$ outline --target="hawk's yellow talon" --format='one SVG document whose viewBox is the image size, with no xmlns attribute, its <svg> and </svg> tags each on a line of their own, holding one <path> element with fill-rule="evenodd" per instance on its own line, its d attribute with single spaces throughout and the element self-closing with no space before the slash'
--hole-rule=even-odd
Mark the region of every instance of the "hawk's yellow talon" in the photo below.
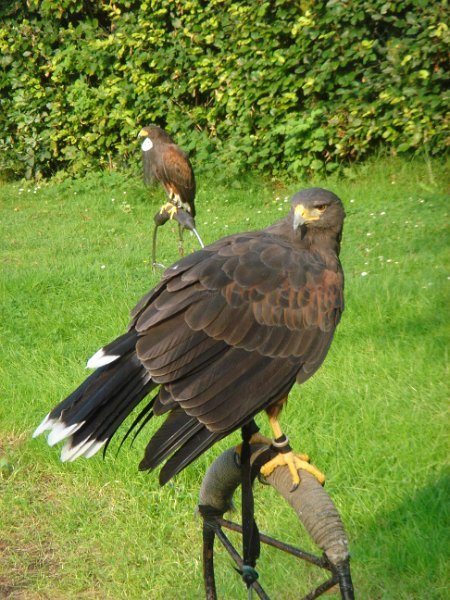
<svg viewBox="0 0 450 600">
<path fill-rule="evenodd" d="M 166 211 L 169 215 L 169 219 L 172 220 L 175 216 L 176 215 L 178 210 L 177 206 L 176 206 L 170 202 L 166 202 L 160 209 L 160 214 L 162 214 Z"/>
<path fill-rule="evenodd" d="M 295 454 L 291 451 L 290 452 L 277 454 L 274 458 L 263 465 L 260 470 L 261 474 L 265 477 L 267 477 L 279 466 L 288 466 L 293 482 L 293 489 L 296 489 L 301 481 L 298 472 L 299 468 L 310 473 L 323 485 L 325 481 L 325 476 L 315 467 L 308 462 L 309 458 L 307 455 Z"/>
</svg>

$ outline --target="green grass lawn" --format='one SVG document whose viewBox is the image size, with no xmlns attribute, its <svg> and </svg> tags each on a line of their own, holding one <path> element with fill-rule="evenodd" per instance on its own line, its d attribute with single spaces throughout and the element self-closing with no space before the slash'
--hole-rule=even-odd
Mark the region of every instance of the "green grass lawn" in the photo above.
<svg viewBox="0 0 450 600">
<path fill-rule="evenodd" d="M 98 348 L 123 331 L 134 303 L 159 279 L 149 267 L 152 216 L 164 198 L 161 188 L 146 190 L 141 182 L 115 173 L 88 177 L 81 181 L 35 186 L 8 183 L 0 187 L 2 237 L 0 419 L 0 597 L 19 599 L 202 599 L 201 524 L 194 511 L 203 474 L 216 455 L 239 440 L 237 433 L 215 447 L 161 490 L 154 475 L 136 469 L 153 426 L 116 456 L 120 435 L 106 457 L 61 464 L 58 449 L 48 447 L 42 437 L 32 441 L 31 433 L 47 412 L 86 377 L 85 362 Z M 347 213 L 342 252 L 346 281 L 346 310 L 327 359 L 320 371 L 301 388 L 296 387 L 281 422 L 297 450 L 308 452 L 327 477 L 327 489 L 341 512 L 351 543 L 353 581 L 359 599 L 447 599 L 446 556 L 448 549 L 445 504 L 448 493 L 446 427 L 448 316 L 450 277 L 447 224 L 449 198 L 444 165 L 392 160 L 371 163 L 348 171 L 346 178 L 298 182 L 288 187 L 255 179 L 228 182 L 223 174 L 213 178 L 198 172 L 198 229 L 206 244 L 229 233 L 266 226 L 287 213 L 289 196 L 297 189 L 314 184 L 329 187 L 343 199 Z M 258 565 L 262 584 L 275 600 L 294 600 L 322 581 L 324 574 L 265 548 Z M 256 517 L 261 530 L 307 549 L 313 549 L 296 518 L 270 487 L 256 487 Z M 217 549 L 217 585 L 221 600 L 247 597 L 225 551 Z M 177 259 L 176 228 L 169 224 L 159 231 L 159 259 L 169 264 Z M 196 239 L 187 235 L 186 250 L 196 249 Z"/>
</svg>

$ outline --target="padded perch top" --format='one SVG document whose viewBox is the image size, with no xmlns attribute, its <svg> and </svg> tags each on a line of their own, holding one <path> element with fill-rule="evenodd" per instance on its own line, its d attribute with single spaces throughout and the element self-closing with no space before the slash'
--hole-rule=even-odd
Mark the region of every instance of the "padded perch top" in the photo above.
<svg viewBox="0 0 450 600">
<path fill-rule="evenodd" d="M 304 471 L 300 471 L 301 483 L 295 491 L 291 492 L 292 484 L 291 476 L 287 467 L 275 469 L 265 480 L 283 496 L 297 514 L 309 534 L 318 547 L 322 549 L 332 565 L 337 567 L 349 561 L 348 541 L 342 521 L 334 504 L 327 493 L 314 476 Z M 199 505 L 211 507 L 221 515 L 232 508 L 232 499 L 234 492 L 241 482 L 241 471 L 235 460 L 235 449 L 231 448 L 219 456 L 209 468 L 203 480 L 199 496 Z M 253 462 L 265 447 L 252 445 L 252 454 L 251 461 Z"/>
</svg>

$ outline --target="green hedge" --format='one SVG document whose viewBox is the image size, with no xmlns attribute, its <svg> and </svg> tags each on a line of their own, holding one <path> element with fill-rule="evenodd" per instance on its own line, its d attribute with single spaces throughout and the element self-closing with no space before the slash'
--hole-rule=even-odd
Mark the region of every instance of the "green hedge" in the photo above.
<svg viewBox="0 0 450 600">
<path fill-rule="evenodd" d="M 445 23 L 447 3 L 413 0 L 331 0 L 327 2 L 282 0 L 243 2 L 232 0 L 149 0 L 145 1 L 59 0 L 15 1 L 0 10 L 0 97 L 0 171 L 33 178 L 63 171 L 74 175 L 93 168 L 137 167 L 140 157 L 136 135 L 142 125 L 153 122 L 168 128 L 180 144 L 193 153 L 196 165 L 226 165 L 227 169 L 296 174 L 309 170 L 335 170 L 340 164 L 364 158 L 383 145 L 394 153 L 425 151 L 436 156 L 446 148 L 446 108 L 449 104 L 444 92 L 449 31 Z"/>
</svg>

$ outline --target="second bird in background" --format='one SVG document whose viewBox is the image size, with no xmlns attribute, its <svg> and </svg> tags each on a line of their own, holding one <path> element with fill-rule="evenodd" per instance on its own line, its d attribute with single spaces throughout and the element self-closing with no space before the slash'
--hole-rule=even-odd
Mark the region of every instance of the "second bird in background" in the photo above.
<svg viewBox="0 0 450 600">
<path fill-rule="evenodd" d="M 166 192 L 168 201 L 162 205 L 154 217 L 155 226 L 153 234 L 152 247 L 152 266 L 164 268 L 164 265 L 156 261 L 156 244 L 158 227 L 173 219 L 178 222 L 179 234 L 179 244 L 180 254 L 184 254 L 183 241 L 183 229 L 188 229 L 194 233 L 202 248 L 204 245 L 195 227 L 195 205 L 194 201 L 196 190 L 195 176 L 191 164 L 187 155 L 162 128 L 152 125 L 141 129 L 139 136 L 144 138 L 141 146 L 142 152 L 144 183 L 151 184 L 155 179 L 162 184 Z"/>
</svg>

